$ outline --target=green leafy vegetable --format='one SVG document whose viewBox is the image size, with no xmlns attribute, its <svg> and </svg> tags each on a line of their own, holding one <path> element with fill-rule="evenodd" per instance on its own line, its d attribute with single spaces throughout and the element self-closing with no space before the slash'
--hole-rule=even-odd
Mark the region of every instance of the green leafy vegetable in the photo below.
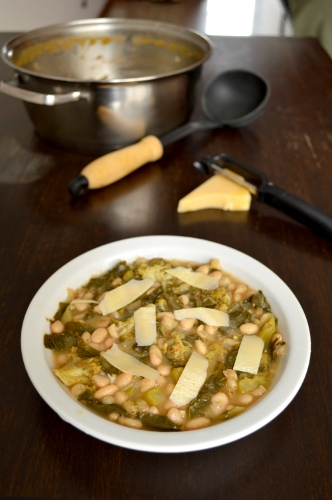
<svg viewBox="0 0 332 500">
<path fill-rule="evenodd" d="M 61 319 L 67 308 L 69 304 L 70 303 L 64 302 L 66 303 L 61 303 L 60 302 L 59 307 L 54 317 L 54 320 L 61 320 Z"/>
<path fill-rule="evenodd" d="M 97 356 L 100 356 L 100 352 L 89 346 L 85 345 L 83 346 L 79 346 L 77 349 L 77 354 L 81 359 L 89 358 Z"/>
<path fill-rule="evenodd" d="M 276 326 L 274 317 L 271 315 L 265 322 L 262 327 L 259 333 L 259 337 L 264 341 L 264 349 L 269 349 L 270 347 L 272 337 L 276 331 Z"/>
<path fill-rule="evenodd" d="M 53 372 L 61 381 L 65 386 L 70 386 L 79 383 L 86 384 L 90 382 L 89 374 L 85 371 L 84 366 L 75 365 L 70 362 L 62 368 L 54 369 Z"/>
<path fill-rule="evenodd" d="M 254 314 L 255 309 L 259 308 L 263 310 L 263 312 L 271 312 L 270 304 L 267 301 L 263 293 L 261 292 L 256 293 L 258 294 L 254 294 L 244 301 L 232 305 L 227 311 L 229 315 L 231 325 L 237 327 L 237 328 L 244 323 L 249 322 L 253 322 L 256 318 Z"/>
<path fill-rule="evenodd" d="M 208 378 L 203 387 L 198 395 L 189 405 L 187 410 L 187 414 L 188 418 L 192 418 L 203 414 L 205 408 L 209 403 L 213 395 L 225 384 L 226 378 L 223 372 L 225 368 L 223 364 L 219 364 L 216 369 L 214 373 Z"/>
<path fill-rule="evenodd" d="M 103 356 L 99 356 L 98 358 L 98 362 L 101 367 L 101 368 L 105 374 L 114 375 L 121 373 L 119 369 L 116 368 L 107 361 Z"/>
<path fill-rule="evenodd" d="M 167 416 L 158 415 L 150 413 L 145 413 L 147 414 L 142 414 L 140 418 L 143 424 L 148 427 L 152 428 L 159 431 L 179 431 L 180 427 L 176 424 L 171 421 Z"/>
<path fill-rule="evenodd" d="M 70 321 L 66 323 L 65 324 L 65 331 L 70 334 L 74 335 L 78 334 L 77 335 L 81 336 L 85 331 L 90 331 L 88 332 L 92 333 L 94 329 L 91 327 L 87 325 L 77 321 Z"/>
<path fill-rule="evenodd" d="M 44 344 L 45 348 L 52 349 L 59 351 L 65 352 L 70 350 L 70 348 L 77 345 L 77 337 L 73 335 L 65 333 L 60 334 L 44 334 Z"/>
<path fill-rule="evenodd" d="M 114 404 L 104 404 L 94 399 L 92 393 L 87 390 L 79 396 L 78 400 L 85 406 L 96 413 L 104 416 L 109 414 L 115 412 L 127 417 L 133 417 L 123 409 L 120 405 Z"/>
</svg>

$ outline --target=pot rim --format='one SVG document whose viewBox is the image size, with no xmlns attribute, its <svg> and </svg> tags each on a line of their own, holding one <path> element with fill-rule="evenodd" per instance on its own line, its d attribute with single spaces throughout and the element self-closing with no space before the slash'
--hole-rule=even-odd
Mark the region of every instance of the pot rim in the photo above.
<svg viewBox="0 0 332 500">
<path fill-rule="evenodd" d="M 206 35 L 194 29 L 180 26 L 175 24 L 151 20 L 124 18 L 97 18 L 89 19 L 79 20 L 54 24 L 32 30 L 10 38 L 3 46 L 1 52 L 1 57 L 4 62 L 18 73 L 25 74 L 40 78 L 61 82 L 67 82 L 89 84 L 101 84 L 105 85 L 125 83 L 133 83 L 157 80 L 178 75 L 189 72 L 203 65 L 211 55 L 212 51 L 212 42 Z M 126 26 L 131 25 L 141 27 L 153 27 L 158 34 L 158 30 L 164 30 L 185 36 L 192 37 L 192 42 L 195 43 L 203 50 L 204 54 L 202 58 L 191 65 L 172 71 L 161 74 L 138 77 L 120 78 L 97 80 L 71 78 L 46 74 L 20 67 L 14 63 L 11 58 L 16 47 L 23 43 L 27 43 L 33 38 L 37 39 L 43 35 L 48 35 L 55 31 L 72 28 L 76 26 L 97 25 L 108 25 L 122 25 Z"/>
</svg>

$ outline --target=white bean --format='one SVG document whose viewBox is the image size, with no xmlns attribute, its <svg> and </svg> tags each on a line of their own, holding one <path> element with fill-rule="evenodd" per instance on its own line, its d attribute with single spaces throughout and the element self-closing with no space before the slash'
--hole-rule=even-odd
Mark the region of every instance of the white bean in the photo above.
<svg viewBox="0 0 332 500">
<path fill-rule="evenodd" d="M 96 374 L 92 376 L 92 379 L 98 388 L 100 388 L 109 385 L 110 381 L 108 377 L 106 376 Z"/>
<path fill-rule="evenodd" d="M 136 402 L 138 413 L 145 413 L 149 412 L 149 406 L 147 402 L 142 399 L 137 399 Z"/>
<path fill-rule="evenodd" d="M 174 423 L 178 425 L 180 425 L 184 422 L 184 418 L 180 411 L 176 408 L 170 408 L 167 413 L 167 417 Z"/>
<path fill-rule="evenodd" d="M 256 324 L 252 323 L 245 323 L 241 325 L 239 329 L 240 329 L 241 333 L 245 334 L 246 335 L 252 335 L 257 333 L 259 328 L 258 327 Z"/>
<path fill-rule="evenodd" d="M 247 290 L 247 286 L 243 284 L 239 285 L 238 285 L 236 289 L 236 293 L 242 294 L 246 292 Z"/>
<path fill-rule="evenodd" d="M 206 354 L 207 350 L 207 347 L 205 343 L 200 339 L 199 339 L 195 341 L 195 347 L 198 352 L 203 355 Z"/>
<path fill-rule="evenodd" d="M 160 413 L 157 407 L 153 406 L 152 405 L 149 409 L 149 413 L 156 414 L 158 415 Z"/>
<path fill-rule="evenodd" d="M 207 265 L 202 265 L 200 266 L 194 271 L 202 273 L 207 275 L 208 273 L 209 275 L 209 266 Z"/>
<path fill-rule="evenodd" d="M 182 295 L 180 295 L 179 298 L 183 304 L 185 306 L 189 304 L 190 300 L 188 295 L 184 294 Z"/>
<path fill-rule="evenodd" d="M 105 396 L 111 395 L 112 397 L 118 390 L 118 386 L 114 384 L 109 384 L 109 385 L 102 387 L 95 392 L 94 394 L 94 398 L 96 399 L 100 399 L 100 400 Z"/>
<path fill-rule="evenodd" d="M 185 318 L 180 321 L 180 325 L 183 329 L 187 330 L 191 330 L 194 326 L 196 322 L 196 319 L 194 318 Z"/>
<path fill-rule="evenodd" d="M 229 401 L 227 395 L 222 392 L 218 392 L 211 398 L 211 402 L 209 410 L 209 415 L 213 418 L 215 418 L 222 414 L 225 411 Z"/>
<path fill-rule="evenodd" d="M 227 369 L 223 371 L 223 373 L 226 377 L 227 378 L 232 378 L 236 380 L 237 378 L 237 374 L 235 370 L 229 369 Z"/>
<path fill-rule="evenodd" d="M 52 323 L 50 328 L 51 328 L 52 333 L 59 334 L 63 332 L 64 330 L 64 326 L 62 322 L 58 320 L 56 320 L 56 321 Z"/>
<path fill-rule="evenodd" d="M 109 337 L 105 340 L 104 345 L 105 349 L 107 350 L 111 348 L 113 344 L 114 341 L 113 340 L 111 337 Z"/>
<path fill-rule="evenodd" d="M 193 430 L 202 428 L 207 427 L 211 424 L 211 420 L 209 418 L 205 417 L 201 416 L 203 417 L 196 417 L 186 422 L 185 427 L 188 430 Z"/>
<path fill-rule="evenodd" d="M 100 327 L 95 330 L 94 331 L 91 336 L 91 340 L 96 343 L 100 343 L 104 341 L 108 335 L 108 331 L 106 328 Z"/>
<path fill-rule="evenodd" d="M 133 401 L 127 400 L 125 401 L 124 401 L 122 405 L 126 412 L 132 415 L 136 415 L 137 413 L 137 405 Z"/>
<path fill-rule="evenodd" d="M 152 345 L 149 350 L 149 356 L 151 364 L 155 367 L 159 366 L 162 362 L 162 354 L 160 350 L 156 345 Z"/>
<path fill-rule="evenodd" d="M 214 403 L 222 405 L 225 407 L 226 407 L 229 401 L 228 396 L 223 392 L 217 392 L 212 396 L 211 401 Z"/>
<path fill-rule="evenodd" d="M 108 414 L 108 416 L 107 416 L 109 420 L 114 422 L 118 420 L 119 416 L 120 416 L 119 413 L 115 412 L 111 412 L 113 413 Z"/>
<path fill-rule="evenodd" d="M 82 384 L 75 384 L 71 389 L 70 391 L 72 395 L 76 398 L 86 390 L 85 386 Z"/>
<path fill-rule="evenodd" d="M 165 363 L 161 363 L 157 368 L 158 372 L 162 375 L 164 376 L 168 376 L 171 372 L 172 368 L 171 366 Z"/>
<path fill-rule="evenodd" d="M 122 425 L 125 426 L 132 428 L 140 429 L 144 426 L 143 425 L 141 421 L 142 420 L 130 418 L 128 417 L 120 416 L 119 418 L 118 416 L 117 422 Z"/>
<path fill-rule="evenodd" d="M 235 302 L 240 302 L 242 299 L 242 295 L 238 293 L 234 293 L 233 296 L 234 303 Z"/>
<path fill-rule="evenodd" d="M 144 379 L 141 379 L 139 383 L 139 387 L 141 392 L 144 393 L 151 389 L 155 386 L 156 381 L 155 380 L 143 378 Z"/>
<path fill-rule="evenodd" d="M 232 378 L 227 378 L 227 382 L 226 382 L 228 387 L 231 389 L 236 389 L 237 385 L 237 383 L 236 379 Z"/>
<path fill-rule="evenodd" d="M 209 335 L 213 335 L 215 332 L 215 327 L 214 327 L 210 325 L 205 325 L 204 330 L 205 328 L 205 330 Z"/>
<path fill-rule="evenodd" d="M 161 322 L 161 324 L 168 330 L 173 330 L 178 326 L 178 322 L 172 317 L 167 314 L 166 314 L 162 317 Z"/>
<path fill-rule="evenodd" d="M 115 401 L 113 396 L 107 395 L 108 396 L 104 396 L 101 401 L 104 404 L 113 404 L 114 402 Z"/>
<path fill-rule="evenodd" d="M 122 279 L 120 277 L 116 277 L 118 278 L 113 279 L 111 283 L 110 283 L 112 287 L 115 287 L 122 284 Z"/>
<path fill-rule="evenodd" d="M 56 363 L 57 367 L 61 367 L 67 364 L 70 359 L 70 354 L 62 353 L 61 353 L 57 355 L 56 359 Z"/>
<path fill-rule="evenodd" d="M 240 406 L 249 405 L 253 400 L 253 396 L 249 394 L 243 394 L 238 397 L 238 405 Z"/>
<path fill-rule="evenodd" d="M 91 334 L 87 331 L 85 331 L 82 335 L 81 337 L 84 343 L 87 344 L 90 342 Z"/>
<path fill-rule="evenodd" d="M 122 388 L 126 386 L 132 381 L 132 377 L 134 377 L 130 374 L 124 373 L 120 373 L 116 378 L 114 382 L 119 388 Z"/>
<path fill-rule="evenodd" d="M 115 393 L 114 398 L 116 403 L 122 406 L 124 402 L 128 400 L 128 395 L 123 391 L 119 391 Z"/>
<path fill-rule="evenodd" d="M 112 338 L 118 339 L 117 338 L 119 337 L 118 332 L 118 331 L 115 324 L 113 322 L 108 328 L 108 332 Z"/>
</svg>

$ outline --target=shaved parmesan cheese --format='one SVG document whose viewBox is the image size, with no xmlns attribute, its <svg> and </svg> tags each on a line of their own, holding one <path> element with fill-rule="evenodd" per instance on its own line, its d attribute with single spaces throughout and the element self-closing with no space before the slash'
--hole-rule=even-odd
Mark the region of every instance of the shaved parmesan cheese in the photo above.
<svg viewBox="0 0 332 500">
<path fill-rule="evenodd" d="M 169 398 L 173 402 L 179 407 L 187 404 L 196 397 L 206 379 L 208 366 L 208 360 L 202 355 L 194 351 L 188 361 L 176 385 Z"/>
<path fill-rule="evenodd" d="M 242 339 L 234 365 L 232 370 L 246 372 L 253 374 L 257 374 L 264 346 L 264 341 L 259 337 L 255 335 L 245 335 Z"/>
<path fill-rule="evenodd" d="M 153 304 L 145 307 L 140 308 L 134 312 L 135 336 L 136 342 L 138 346 L 149 346 L 153 344 L 156 340 L 157 335 L 156 324 L 156 306 Z"/>
<path fill-rule="evenodd" d="M 148 290 L 154 283 L 153 279 L 135 280 L 134 279 L 110 291 L 105 293 L 103 300 L 99 304 L 103 315 L 105 315 L 116 311 L 126 306 L 135 300 Z"/>
<path fill-rule="evenodd" d="M 125 373 L 130 374 L 134 376 L 140 376 L 148 379 L 155 380 L 160 380 L 160 375 L 158 371 L 146 365 L 138 360 L 134 357 L 126 353 L 119 348 L 117 344 L 113 344 L 112 348 L 100 354 L 111 364 L 116 368 Z"/>
<path fill-rule="evenodd" d="M 251 203 L 251 196 L 248 190 L 229 179 L 219 174 L 211 177 L 202 184 L 192 191 L 179 201 L 177 209 L 179 213 L 195 211 L 203 209 L 214 208 L 232 211 L 248 211 Z M 244 177 L 239 176 L 241 180 Z"/>
<path fill-rule="evenodd" d="M 187 308 L 174 311 L 174 316 L 176 320 L 180 321 L 186 318 L 194 318 L 199 320 L 208 325 L 217 327 L 222 326 L 229 326 L 229 315 L 222 311 L 214 309 L 201 307 L 195 308 Z"/>
<path fill-rule="evenodd" d="M 212 290 L 217 288 L 219 284 L 219 279 L 205 274 L 204 273 L 191 271 L 191 270 L 181 266 L 173 269 L 166 270 L 166 272 L 188 284 L 195 287 L 206 290 Z"/>
</svg>

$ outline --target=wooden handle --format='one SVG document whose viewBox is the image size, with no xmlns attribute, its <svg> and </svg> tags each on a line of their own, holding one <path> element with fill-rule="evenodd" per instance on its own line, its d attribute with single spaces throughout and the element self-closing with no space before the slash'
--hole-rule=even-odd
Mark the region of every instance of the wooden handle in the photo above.
<svg viewBox="0 0 332 500">
<path fill-rule="evenodd" d="M 145 164 L 149 162 L 155 161 L 161 158 L 163 154 L 163 148 L 162 144 L 158 138 L 152 135 L 144 138 L 139 142 L 133 145 L 127 147 L 107 154 L 95 160 L 89 164 L 82 170 L 81 174 L 87 178 L 89 189 L 97 189 L 108 185 L 124 177 Z"/>
</svg>

